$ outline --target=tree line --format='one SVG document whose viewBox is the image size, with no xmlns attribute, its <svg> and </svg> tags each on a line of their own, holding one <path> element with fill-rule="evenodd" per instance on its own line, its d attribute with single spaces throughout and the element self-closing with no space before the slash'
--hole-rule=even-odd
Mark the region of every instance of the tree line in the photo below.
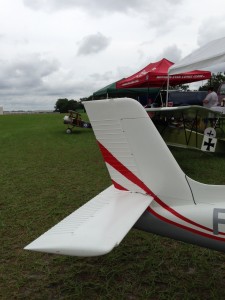
<svg viewBox="0 0 225 300">
<path fill-rule="evenodd" d="M 220 72 L 216 74 L 212 74 L 211 78 L 209 79 L 208 80 L 204 85 L 199 87 L 199 91 L 204 91 L 208 90 L 208 87 L 213 86 L 215 91 L 215 93 L 218 89 L 221 83 L 225 82 L 225 72 Z"/>
<path fill-rule="evenodd" d="M 61 98 L 57 100 L 55 106 L 55 112 L 66 113 L 70 110 L 74 111 L 79 110 L 84 110 L 84 106 L 81 101 L 77 101 L 72 99 L 70 100 L 69 100 L 66 98 Z M 84 100 L 83 101 L 87 98 L 84 98 L 80 100 Z"/>
</svg>

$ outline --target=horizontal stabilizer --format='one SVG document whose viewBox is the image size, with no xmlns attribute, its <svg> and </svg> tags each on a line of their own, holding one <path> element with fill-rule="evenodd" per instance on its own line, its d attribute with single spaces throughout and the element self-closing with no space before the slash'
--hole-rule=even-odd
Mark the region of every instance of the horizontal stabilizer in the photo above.
<svg viewBox="0 0 225 300">
<path fill-rule="evenodd" d="M 81 207 L 49 230 L 27 246 L 24 248 L 29 250 L 60 254 L 78 256 L 94 256 L 106 254 L 119 244 L 124 237 L 133 226 L 152 201 L 154 199 L 147 195 L 118 190 L 111 186 Z"/>
</svg>

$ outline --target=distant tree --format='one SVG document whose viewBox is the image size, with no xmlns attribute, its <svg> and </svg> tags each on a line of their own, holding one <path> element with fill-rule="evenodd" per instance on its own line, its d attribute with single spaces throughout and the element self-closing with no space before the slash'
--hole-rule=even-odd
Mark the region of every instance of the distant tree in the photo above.
<svg viewBox="0 0 225 300">
<path fill-rule="evenodd" d="M 76 110 L 78 106 L 78 102 L 72 99 L 70 100 L 66 99 L 68 98 L 64 98 L 62 99 L 58 99 L 56 102 L 55 107 L 55 111 L 62 113 L 66 113 L 70 110 L 76 111 L 74 110 Z"/>
<path fill-rule="evenodd" d="M 82 98 L 80 98 L 80 101 L 87 101 L 89 99 L 86 97 Z"/>
<path fill-rule="evenodd" d="M 183 91 L 188 91 L 189 89 L 189 85 L 186 85 L 182 84 L 177 86 L 178 88 L 179 89 Z"/>
<path fill-rule="evenodd" d="M 77 103 L 77 110 L 81 110 L 79 111 L 84 110 L 85 110 L 84 107 L 83 103 L 80 101 Z"/>
<path fill-rule="evenodd" d="M 83 103 L 88 101 L 92 101 L 93 100 L 93 96 L 91 95 L 92 96 L 81 98 L 80 99 L 80 108 L 81 106 L 84 111 L 85 113 L 86 111 Z"/>
<path fill-rule="evenodd" d="M 68 99 L 66 98 L 62 98 L 64 99 L 58 99 L 56 102 L 55 107 L 55 111 L 62 113 L 64 113 L 68 111 Z"/>
<path fill-rule="evenodd" d="M 78 102 L 72 99 L 68 101 L 68 106 L 67 111 L 70 110 L 71 110 L 75 111 L 78 107 Z"/>
<path fill-rule="evenodd" d="M 199 91 L 203 91 L 207 90 L 209 86 L 213 86 L 216 92 L 218 89 L 219 85 L 223 82 L 225 82 L 225 72 L 220 72 L 216 74 L 212 74 L 212 76 L 204 85 L 199 87 Z"/>
<path fill-rule="evenodd" d="M 83 102 L 84 101 L 89 101 L 93 100 L 93 95 L 90 95 L 90 96 L 82 98 L 79 99 Z"/>
</svg>

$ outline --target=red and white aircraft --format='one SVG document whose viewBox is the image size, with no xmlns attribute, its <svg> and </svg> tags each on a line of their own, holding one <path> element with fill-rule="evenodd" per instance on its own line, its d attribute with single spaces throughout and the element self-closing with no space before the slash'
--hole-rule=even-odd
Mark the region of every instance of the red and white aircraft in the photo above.
<svg viewBox="0 0 225 300">
<path fill-rule="evenodd" d="M 59 254 L 79 256 L 94 256 L 106 254 L 119 244 L 132 227 L 153 233 L 209 248 L 225 252 L 225 186 L 208 185 L 197 182 L 185 175 L 174 158 L 143 107 L 136 100 L 125 98 L 85 102 L 85 106 L 113 184 L 41 236 L 31 243 L 25 249 Z"/>
</svg>

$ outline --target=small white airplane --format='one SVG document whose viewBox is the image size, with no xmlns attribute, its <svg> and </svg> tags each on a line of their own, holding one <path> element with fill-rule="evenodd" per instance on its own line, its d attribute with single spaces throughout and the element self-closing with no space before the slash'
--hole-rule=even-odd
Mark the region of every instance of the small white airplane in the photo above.
<svg viewBox="0 0 225 300">
<path fill-rule="evenodd" d="M 149 232 L 220 251 L 225 251 L 225 186 L 209 185 L 197 182 L 185 175 L 171 153 L 143 107 L 135 100 L 127 98 L 87 101 L 85 106 L 113 184 L 94 198 L 28 245 L 25 249 L 44 252 L 76 256 L 96 256 L 106 254 L 119 244 L 132 227 Z"/>
</svg>

